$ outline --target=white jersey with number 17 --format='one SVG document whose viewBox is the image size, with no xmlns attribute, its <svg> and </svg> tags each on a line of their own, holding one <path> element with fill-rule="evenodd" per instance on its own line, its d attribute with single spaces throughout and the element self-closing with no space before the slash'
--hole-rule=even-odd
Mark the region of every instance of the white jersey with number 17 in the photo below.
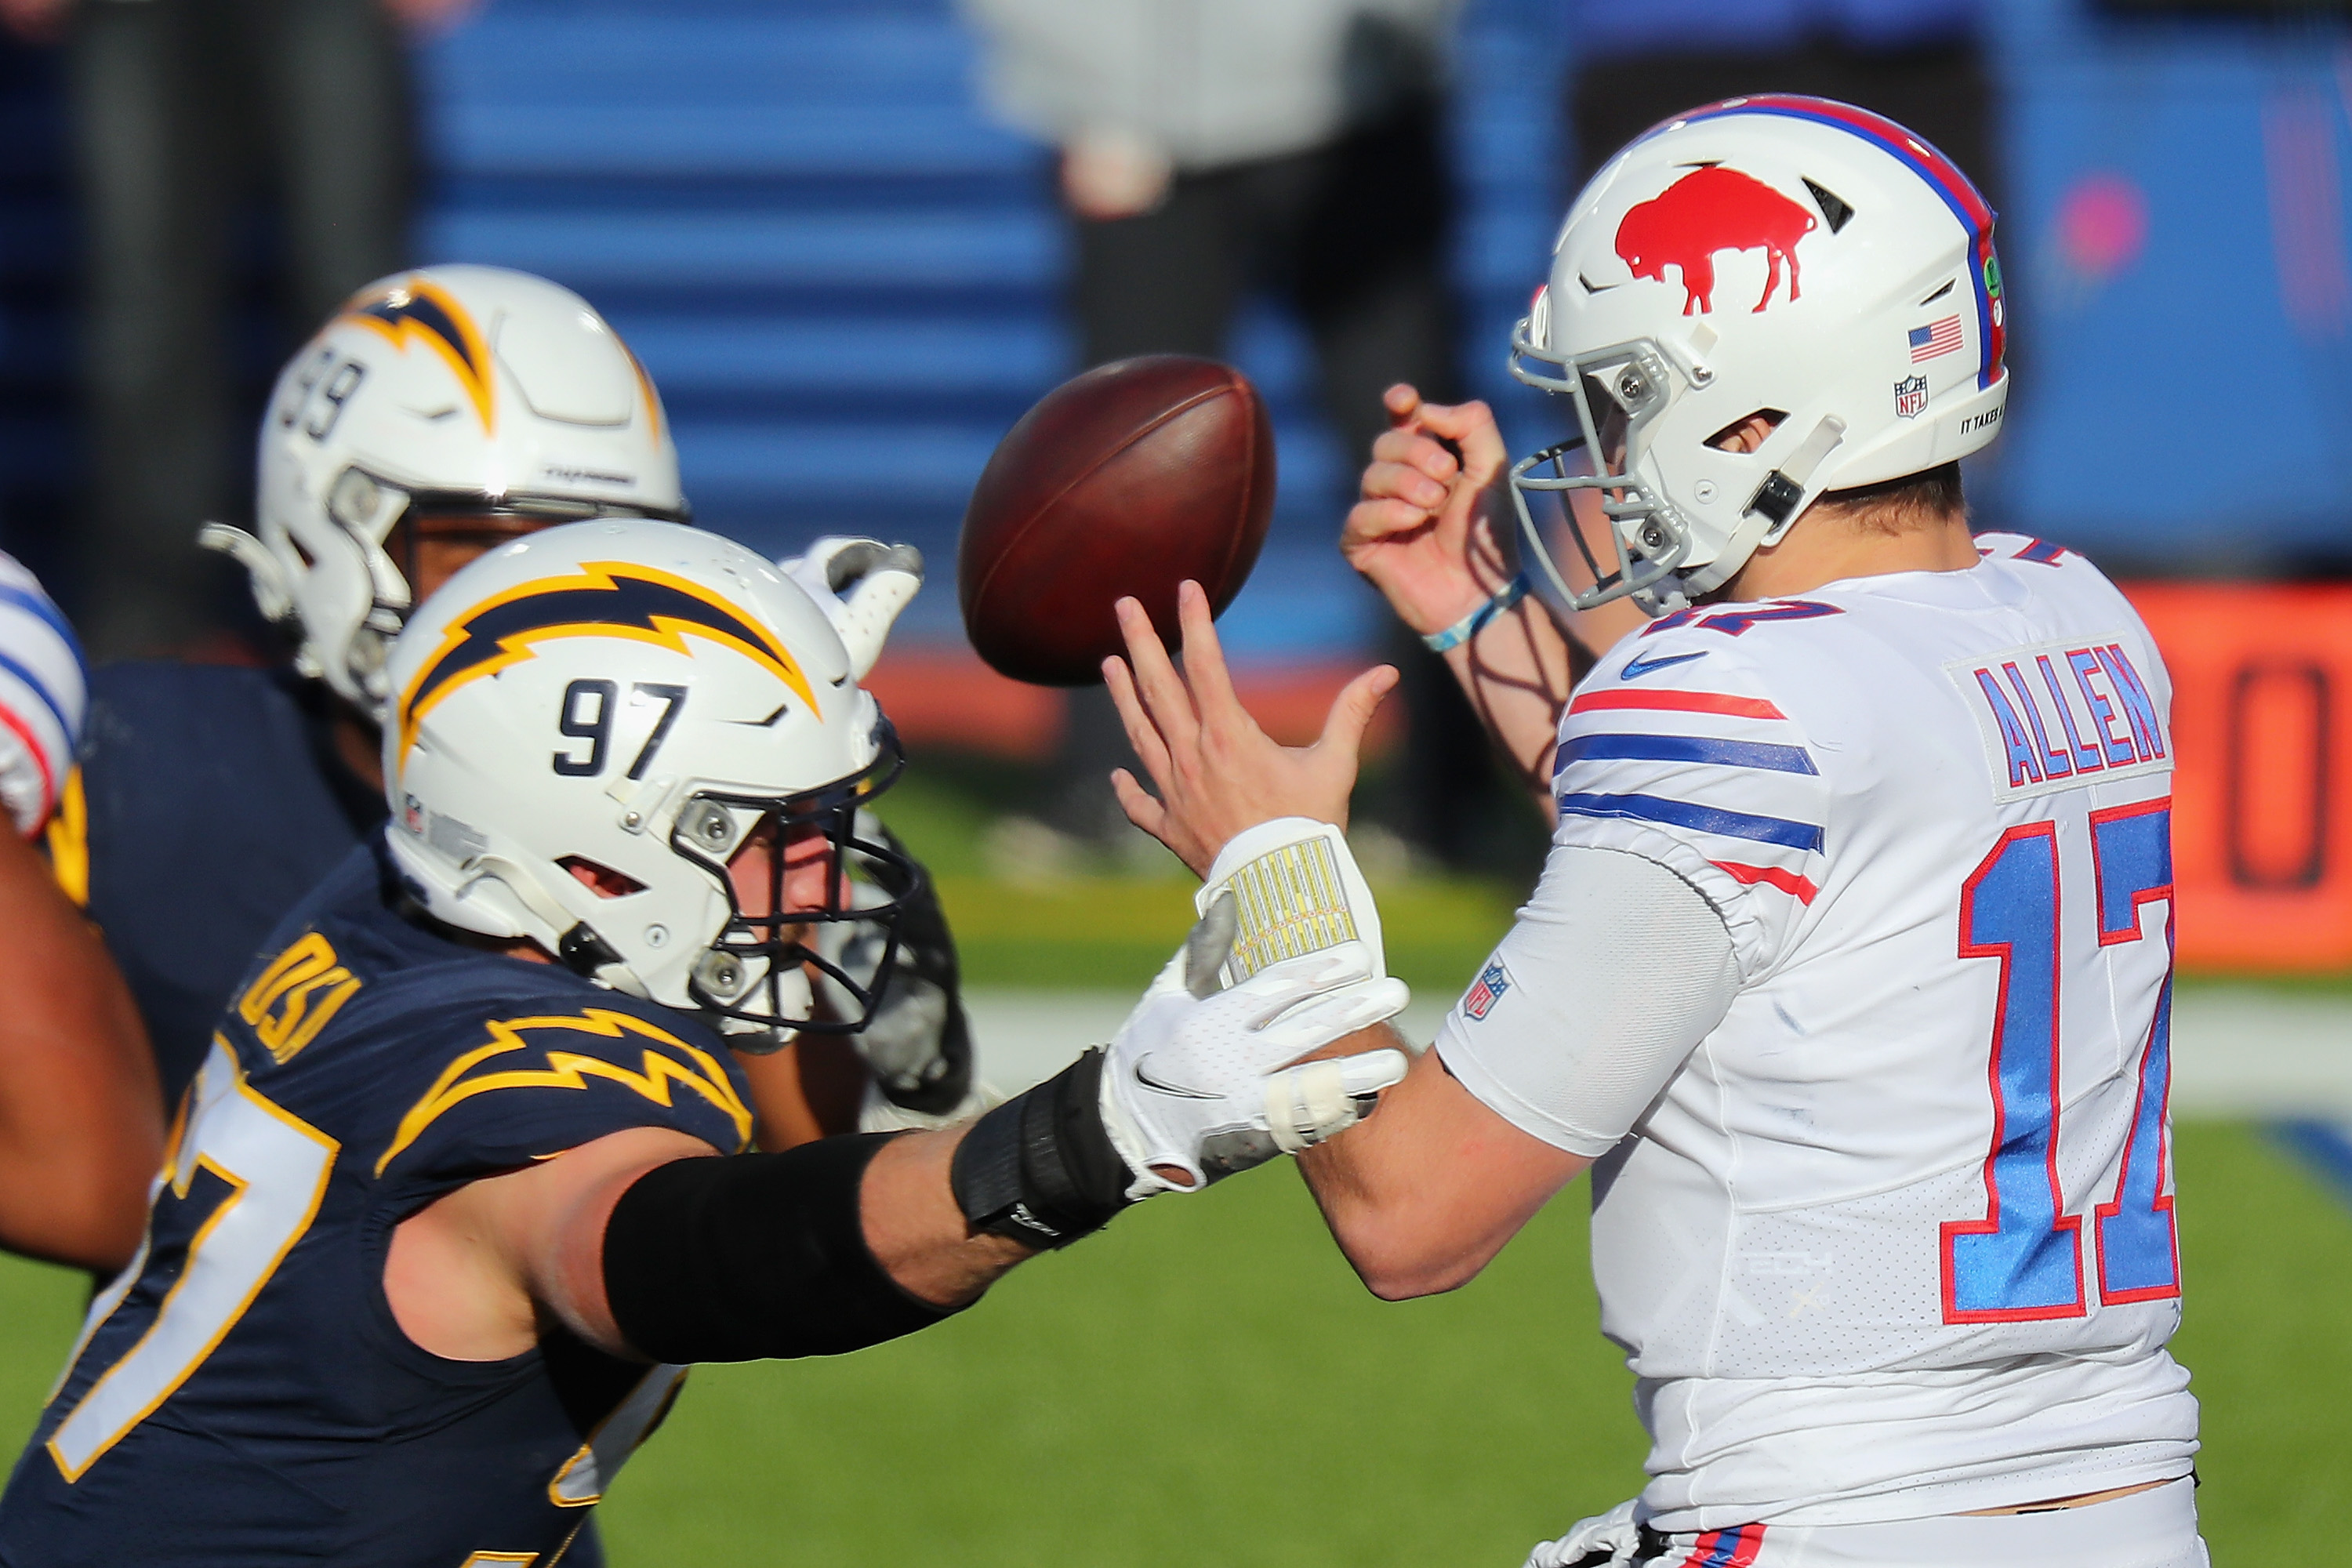
<svg viewBox="0 0 2352 1568">
<path fill-rule="evenodd" d="M 2197 1405 L 2165 1346 L 2179 1318 L 2168 1120 L 2171 926 L 2169 685 L 2158 654 L 2126 599 L 2081 556 L 2016 535 L 1984 534 L 1977 569 L 1853 579 L 1793 600 L 1683 611 L 1625 640 L 1581 684 L 1564 718 L 1555 784 L 1563 843 L 1623 850 L 1664 863 L 1701 889 L 1727 920 L 1741 975 L 1735 1003 L 1625 1141 L 1594 1169 L 1593 1255 L 1607 1333 L 1627 1349 L 1653 1444 L 1646 1504 L 1666 1531 L 1928 1517 L 2185 1475 L 2196 1452 Z"/>
</svg>

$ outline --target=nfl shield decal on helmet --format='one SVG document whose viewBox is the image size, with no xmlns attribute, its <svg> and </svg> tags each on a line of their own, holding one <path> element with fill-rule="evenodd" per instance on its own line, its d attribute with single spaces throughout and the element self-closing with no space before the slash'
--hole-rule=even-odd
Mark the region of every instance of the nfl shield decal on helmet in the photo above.
<svg viewBox="0 0 2352 1568">
<path fill-rule="evenodd" d="M 1472 1020 L 1483 1020 L 1504 994 L 1510 988 L 1511 979 L 1498 959 L 1490 962 L 1464 999 L 1463 1009 Z"/>
<path fill-rule="evenodd" d="M 1916 417 L 1924 408 L 1927 401 L 1927 379 L 1923 375 L 1913 375 L 1895 383 L 1895 406 L 1898 416 L 1907 419 Z"/>
</svg>

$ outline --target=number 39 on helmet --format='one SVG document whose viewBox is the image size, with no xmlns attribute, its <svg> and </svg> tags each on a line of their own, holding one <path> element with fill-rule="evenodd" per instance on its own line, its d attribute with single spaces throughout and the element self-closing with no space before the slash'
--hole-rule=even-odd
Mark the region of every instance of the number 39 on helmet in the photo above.
<svg viewBox="0 0 2352 1568">
<path fill-rule="evenodd" d="M 383 738 L 391 850 L 405 886 L 434 919 L 488 937 L 529 938 L 583 975 L 666 1005 L 706 1014 L 739 1048 L 773 1048 L 799 1033 L 860 1030 L 891 968 L 899 908 L 919 885 L 920 872 L 903 854 L 855 837 L 856 810 L 895 779 L 903 753 L 873 698 L 854 682 L 848 655 L 823 612 L 769 561 L 723 538 L 670 522 L 613 518 L 558 527 L 504 546 L 465 567 L 407 624 L 385 668 L 392 699 Z M 782 842 L 824 838 L 823 900 L 789 904 L 781 841 L 763 900 L 739 899 L 728 864 L 749 841 L 772 831 Z M 883 963 L 854 976 L 821 956 L 817 926 L 866 921 L 885 937 Z M 848 1016 L 813 1004 L 811 972 L 837 983 L 825 988 Z"/>
<path fill-rule="evenodd" d="M 502 518 L 547 525 L 602 515 L 686 519 L 674 447 L 655 387 L 609 324 L 577 294 L 540 278 L 502 268 L 453 264 L 397 274 L 363 288 L 283 368 L 258 442 L 257 533 L 209 523 L 198 537 L 247 566 L 262 615 L 297 632 L 296 667 L 376 718 L 389 696 L 382 664 L 415 599 L 414 562 L 397 560 L 385 545 L 396 524 L 423 516 Z"/>
<path fill-rule="evenodd" d="M 1997 435 L 2009 385 L 2003 361 L 2005 310 L 1990 209 L 1964 174 L 1937 150 L 1890 120 L 1832 100 L 1790 95 L 1727 100 L 1665 121 L 1623 149 L 1578 195 L 1557 241 L 1549 279 L 1514 333 L 1511 367 L 1517 379 L 1571 400 L 1576 434 L 1515 464 L 1510 478 L 1525 549 L 1559 598 L 1579 610 L 1628 595 L 1654 615 L 1722 585 L 1822 494 L 1920 474 L 1980 448 Z M 1597 560 L 1580 528 L 1568 530 L 1592 574 L 1591 586 L 1572 586 L 1557 569 L 1528 495 L 1586 493 L 1609 521 L 1614 560 Z M 1727 449 L 1718 439 L 1759 416 L 1771 433 L 1748 453 Z"/>
</svg>

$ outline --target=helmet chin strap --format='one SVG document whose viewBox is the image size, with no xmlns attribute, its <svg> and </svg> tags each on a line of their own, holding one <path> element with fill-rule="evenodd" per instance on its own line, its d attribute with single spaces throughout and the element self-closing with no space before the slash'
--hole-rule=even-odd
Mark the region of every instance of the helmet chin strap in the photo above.
<svg viewBox="0 0 2352 1568">
<path fill-rule="evenodd" d="M 1835 415 L 1824 415 L 1803 442 L 1790 455 L 1787 461 L 1766 477 L 1746 510 L 1748 514 L 1762 514 L 1771 521 L 1761 542 L 1776 542 L 1801 512 L 1801 504 L 1815 472 L 1832 450 L 1843 441 L 1847 425 Z"/>
<path fill-rule="evenodd" d="M 553 955 L 569 969 L 627 994 L 650 999 L 645 984 L 586 921 L 575 919 L 517 863 L 502 856 L 486 854 L 476 857 L 463 868 L 472 874 L 494 878 L 556 939 Z"/>
<path fill-rule="evenodd" d="M 1780 465 L 1766 475 L 1745 508 L 1738 529 L 1714 561 L 1686 575 L 1685 591 L 1693 597 L 1715 590 L 1738 573 L 1757 549 L 1778 542 L 1801 513 L 1811 479 L 1826 458 L 1843 439 L 1847 423 L 1834 415 L 1824 415 L 1807 437 Z"/>
</svg>

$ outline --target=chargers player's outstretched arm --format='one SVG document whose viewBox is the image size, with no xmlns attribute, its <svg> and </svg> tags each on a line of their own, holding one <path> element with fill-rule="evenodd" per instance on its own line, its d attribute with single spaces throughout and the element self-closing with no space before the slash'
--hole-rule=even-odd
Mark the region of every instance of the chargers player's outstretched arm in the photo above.
<svg viewBox="0 0 2352 1568">
<path fill-rule="evenodd" d="M 1407 997 L 1401 984 L 1376 976 L 1362 942 L 1271 963 L 1229 987 L 1215 981 L 1231 956 L 1235 923 L 1223 900 L 1149 991 L 1110 1046 L 967 1125 L 939 1131 L 823 1139 L 783 1152 L 713 1159 L 714 1145 L 675 1126 L 635 1125 L 454 1190 L 397 1226 L 383 1270 L 386 1297 L 403 1331 L 425 1350 L 457 1360 L 498 1360 L 529 1349 L 548 1314 L 606 1352 L 672 1363 L 837 1353 L 921 1329 L 972 1301 L 1000 1275 L 1036 1251 L 1068 1245 L 1155 1193 L 1196 1190 L 1223 1176 L 1318 1142 L 1353 1124 L 1405 1069 L 1401 1054 L 1374 1050 L 1349 1061 L 1287 1065 L 1400 1010 Z"/>
<path fill-rule="evenodd" d="M 0 995 L 7 999 L 0 1010 L 0 1247 L 110 1273 L 136 1250 L 146 1215 L 148 1184 L 159 1163 L 163 1131 L 154 1065 L 139 1016 L 119 973 L 94 931 L 59 889 L 38 853 L 11 831 L 0 833 Z"/>
<path fill-rule="evenodd" d="M 525 1170 L 468 1184 L 400 1226 L 386 1262 L 385 1290 L 403 1330 L 425 1349 L 454 1359 L 488 1360 L 518 1353 L 534 1342 L 542 1308 L 583 1339 L 613 1353 L 686 1362 L 842 1351 L 920 1328 L 966 1304 L 1033 1250 L 999 1235 L 970 1233 L 945 1176 L 962 1131 L 823 1140 L 781 1154 L 718 1159 L 709 1145 L 676 1129 L 643 1127 L 615 1132 Z"/>
</svg>

